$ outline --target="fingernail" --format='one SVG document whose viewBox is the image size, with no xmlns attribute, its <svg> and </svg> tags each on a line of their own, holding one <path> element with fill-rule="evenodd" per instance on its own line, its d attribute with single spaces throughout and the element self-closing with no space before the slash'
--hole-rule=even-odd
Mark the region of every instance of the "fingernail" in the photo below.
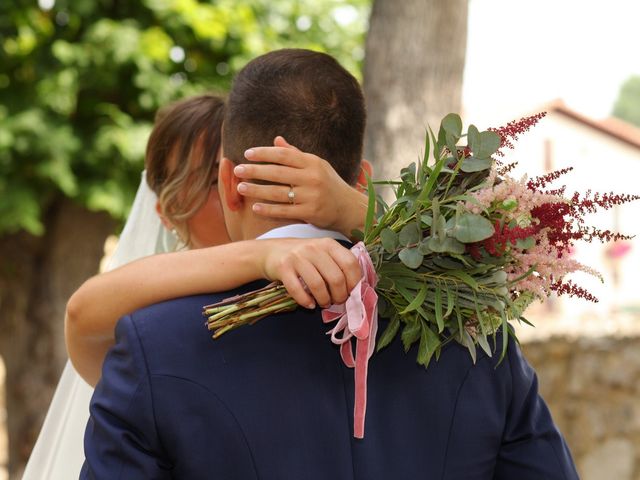
<svg viewBox="0 0 640 480">
<path fill-rule="evenodd" d="M 241 193 L 246 193 L 248 189 L 248 187 L 246 183 L 242 182 L 240 183 L 239 183 L 237 187 L 237 191 Z"/>
<path fill-rule="evenodd" d="M 237 175 L 241 175 L 245 173 L 246 171 L 246 170 L 245 166 L 241 165 L 239 165 L 234 168 L 234 173 Z"/>
<path fill-rule="evenodd" d="M 315 304 L 313 303 L 311 303 L 307 305 L 307 308 L 311 309 L 315 309 Z"/>
<path fill-rule="evenodd" d="M 252 210 L 255 212 L 260 212 L 261 208 L 262 207 L 258 204 L 254 204 L 252 207 Z"/>
<path fill-rule="evenodd" d="M 253 157 L 255 155 L 255 151 L 252 149 L 247 149 L 244 153 L 245 158 L 249 159 Z"/>
</svg>

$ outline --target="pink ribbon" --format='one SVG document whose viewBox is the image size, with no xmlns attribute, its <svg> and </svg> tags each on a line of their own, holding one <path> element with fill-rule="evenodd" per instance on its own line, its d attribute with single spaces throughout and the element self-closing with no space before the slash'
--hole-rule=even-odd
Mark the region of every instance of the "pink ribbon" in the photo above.
<svg viewBox="0 0 640 480">
<path fill-rule="evenodd" d="M 363 277 L 351 292 L 349 297 L 344 304 L 330 306 L 322 311 L 322 316 L 324 323 L 339 321 L 327 334 L 331 334 L 331 339 L 334 344 L 340 345 L 341 356 L 346 366 L 350 368 L 355 368 L 354 377 L 355 388 L 354 419 L 354 437 L 363 439 L 367 399 L 367 383 L 368 361 L 374 351 L 377 331 L 378 327 L 377 302 L 378 297 L 375 289 L 378 279 L 373 264 L 364 244 L 360 242 L 351 248 L 351 252 L 356 256 L 363 272 Z M 354 357 L 351 338 L 356 337 L 356 352 Z"/>
</svg>

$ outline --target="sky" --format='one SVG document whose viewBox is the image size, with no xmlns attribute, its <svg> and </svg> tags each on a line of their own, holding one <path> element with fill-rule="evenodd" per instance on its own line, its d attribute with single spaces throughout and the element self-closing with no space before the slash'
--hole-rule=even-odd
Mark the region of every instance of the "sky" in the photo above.
<svg viewBox="0 0 640 480">
<path fill-rule="evenodd" d="M 604 118 L 610 114 L 621 84 L 632 74 L 640 75 L 640 0 L 470 0 L 467 54 L 463 90 L 463 104 L 466 118 L 478 123 L 508 120 L 540 109 L 546 102 L 561 98 L 573 109 L 595 118 Z"/>
</svg>

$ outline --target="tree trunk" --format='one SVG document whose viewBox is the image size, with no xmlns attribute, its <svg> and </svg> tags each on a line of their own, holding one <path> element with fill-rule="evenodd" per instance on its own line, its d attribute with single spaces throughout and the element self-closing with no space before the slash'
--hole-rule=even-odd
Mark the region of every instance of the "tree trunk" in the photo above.
<svg viewBox="0 0 640 480">
<path fill-rule="evenodd" d="M 427 123 L 437 132 L 441 118 L 449 112 L 460 112 L 462 82 L 466 48 L 468 0 L 374 0 L 366 46 L 364 73 L 364 90 L 367 103 L 368 123 L 365 140 L 365 157 L 374 164 L 376 178 L 397 178 L 401 168 L 418 159 L 424 150 L 424 139 Z"/>
<path fill-rule="evenodd" d="M 7 425 L 9 436 L 9 470 L 12 478 L 18 478 L 32 449 L 67 357 L 64 342 L 64 315 L 66 303 L 72 292 L 87 278 L 96 273 L 103 254 L 104 239 L 114 230 L 115 223 L 107 214 L 91 212 L 63 198 L 54 204 L 45 217 L 46 234 L 39 238 L 22 232 L 0 238 L 0 352 L 6 367 L 6 395 Z"/>
</svg>

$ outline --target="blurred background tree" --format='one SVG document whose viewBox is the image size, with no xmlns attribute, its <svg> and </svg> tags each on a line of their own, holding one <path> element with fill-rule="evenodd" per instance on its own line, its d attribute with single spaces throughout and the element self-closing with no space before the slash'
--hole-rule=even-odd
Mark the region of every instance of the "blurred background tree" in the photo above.
<svg viewBox="0 0 640 480">
<path fill-rule="evenodd" d="M 460 112 L 462 84 L 466 50 L 467 34 L 468 0 L 404 0 L 400 2 L 393 0 L 376 0 L 372 7 L 370 27 L 367 37 L 364 71 L 364 86 L 367 105 L 367 129 L 365 137 L 365 156 L 373 163 L 376 176 L 380 178 L 390 178 L 398 174 L 401 168 L 418 159 L 428 123 L 436 131 L 441 118 L 451 112 Z"/>
<path fill-rule="evenodd" d="M 371 0 L 51 0 L 0 2 L 0 328 L 0 354 L 5 362 L 11 477 L 18 478 L 39 430 L 66 357 L 63 338 L 63 317 L 67 298 L 87 278 L 97 271 L 105 239 L 123 223 L 140 179 L 146 142 L 157 108 L 173 100 L 204 91 L 223 93 L 229 88 L 233 74 L 255 56 L 284 46 L 327 51 L 360 79 L 366 49 L 365 93 L 369 110 L 367 156 L 377 165 L 379 177 L 396 174 L 393 162 L 414 160 L 420 150 L 426 121 L 459 109 L 466 37 L 467 1 L 375 0 L 371 16 Z M 372 30 L 365 48 L 365 37 L 370 21 Z"/>
<path fill-rule="evenodd" d="M 369 6 L 369 0 L 311 0 L 289 1 L 261 0 L 221 0 L 206 3 L 193 0 L 38 0 L 0 2 L 0 324 L 0 352 L 6 365 L 6 398 L 10 444 L 9 467 L 15 476 L 30 453 L 66 357 L 63 339 L 63 317 L 66 300 L 82 281 L 96 272 L 106 238 L 126 215 L 140 178 L 147 137 L 157 108 L 173 100 L 202 91 L 226 92 L 234 73 L 250 59 L 272 49 L 291 46 L 327 51 L 359 77 Z"/>
<path fill-rule="evenodd" d="M 621 87 L 618 97 L 613 108 L 613 116 L 626 121 L 640 128 L 640 76 L 631 76 Z"/>
</svg>

